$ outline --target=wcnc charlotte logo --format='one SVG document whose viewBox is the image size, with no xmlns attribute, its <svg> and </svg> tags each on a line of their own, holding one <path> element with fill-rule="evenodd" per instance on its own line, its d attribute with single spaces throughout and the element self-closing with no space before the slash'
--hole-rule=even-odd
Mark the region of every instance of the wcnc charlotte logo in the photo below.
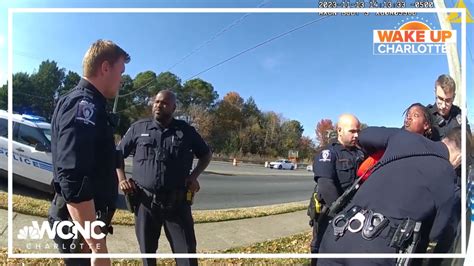
<svg viewBox="0 0 474 266">
<path fill-rule="evenodd" d="M 81 234 L 83 238 L 103 239 L 106 235 L 101 230 L 96 230 L 101 233 L 96 233 L 95 229 L 96 227 L 103 228 L 105 227 L 105 223 L 101 221 L 86 221 L 83 226 L 79 223 L 75 221 L 55 221 L 52 225 L 47 221 L 43 221 L 41 225 L 36 221 L 32 221 L 32 226 L 25 226 L 18 231 L 17 238 L 21 240 L 37 240 L 44 239 L 45 233 L 50 240 L 55 239 L 56 236 L 60 238 L 65 240 L 70 239 L 77 239 Z"/>
<path fill-rule="evenodd" d="M 397 29 L 393 30 L 373 30 L 373 55 L 445 55 L 447 50 L 446 45 L 450 43 L 456 44 L 456 30 L 435 30 L 433 29 L 420 19 L 407 22 L 402 25 Z"/>
</svg>

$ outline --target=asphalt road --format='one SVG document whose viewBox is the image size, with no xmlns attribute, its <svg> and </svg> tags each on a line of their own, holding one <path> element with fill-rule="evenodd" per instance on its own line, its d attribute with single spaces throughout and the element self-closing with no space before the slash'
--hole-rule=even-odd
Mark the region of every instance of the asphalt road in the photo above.
<svg viewBox="0 0 474 266">
<path fill-rule="evenodd" d="M 209 174 L 200 176 L 201 191 L 195 195 L 195 200 L 194 209 L 218 209 L 242 207 L 248 207 L 299 201 L 308 200 L 313 189 L 314 181 L 306 176 L 250 176 L 246 175 L 232 176 L 228 176 Z"/>
<path fill-rule="evenodd" d="M 302 169 L 294 170 L 280 170 L 264 168 L 262 165 L 244 164 L 234 168 L 232 164 L 224 162 L 211 162 L 205 173 L 204 172 L 199 178 L 201 190 L 195 195 L 193 209 L 208 210 L 259 206 L 308 200 L 313 190 L 314 184 L 312 174 Z M 129 164 L 126 167 L 127 177 L 131 175 L 132 169 Z M 121 200 L 119 206 L 125 206 Z"/>
<path fill-rule="evenodd" d="M 278 170 L 268 169 L 258 165 L 247 164 L 234 167 L 229 163 L 221 162 L 212 162 L 208 168 L 206 173 L 202 174 L 199 179 L 201 187 L 200 192 L 196 194 L 194 201 L 193 209 L 200 209 L 204 210 L 249 207 L 292 202 L 305 200 L 309 199 L 314 183 L 310 173 L 300 169 L 292 171 L 288 170 Z M 50 199 L 51 195 L 18 184 L 14 184 L 14 194 L 27 195 L 35 198 Z M 0 191 L 7 191 L 7 184 L 6 179 L 0 177 Z M 118 202 L 118 208 L 125 208 L 125 203 L 123 195 L 120 192 Z M 131 177 L 131 168 L 128 164 L 126 168 L 127 176 Z"/>
</svg>

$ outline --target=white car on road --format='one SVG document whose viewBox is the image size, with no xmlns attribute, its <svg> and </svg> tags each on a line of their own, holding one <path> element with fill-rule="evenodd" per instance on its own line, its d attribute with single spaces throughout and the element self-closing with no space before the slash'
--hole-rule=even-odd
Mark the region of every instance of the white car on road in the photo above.
<svg viewBox="0 0 474 266">
<path fill-rule="evenodd" d="M 12 163 L 13 177 L 13 182 L 18 183 L 44 191 L 51 192 L 53 191 L 51 184 L 53 176 L 52 169 L 51 140 L 51 125 L 43 118 L 38 116 L 13 114 L 13 159 Z M 6 111 L 0 110 L 0 174 L 5 177 L 8 169 L 7 165 L 8 145 L 8 129 L 7 125 L 8 117 Z"/>
<path fill-rule="evenodd" d="M 281 159 L 273 162 L 270 162 L 269 167 L 269 168 L 280 169 L 286 169 L 293 170 L 295 169 L 295 165 L 290 161 L 285 159 Z"/>
</svg>

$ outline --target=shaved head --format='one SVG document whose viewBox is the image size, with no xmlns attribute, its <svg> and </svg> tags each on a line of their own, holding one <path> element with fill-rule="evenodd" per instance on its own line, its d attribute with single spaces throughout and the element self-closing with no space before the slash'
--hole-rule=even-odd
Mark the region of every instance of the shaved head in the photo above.
<svg viewBox="0 0 474 266">
<path fill-rule="evenodd" d="M 163 90 L 159 92 L 158 93 L 156 97 L 158 97 L 160 95 L 164 98 L 168 100 L 171 103 L 175 105 L 176 103 L 176 97 L 175 93 L 170 90 Z"/>
<path fill-rule="evenodd" d="M 337 125 L 338 141 L 343 145 L 347 147 L 354 147 L 357 143 L 358 138 L 358 134 L 360 130 L 360 123 L 357 117 L 351 114 L 342 114 L 339 118 Z"/>
<path fill-rule="evenodd" d="M 340 126 L 344 126 L 352 124 L 358 124 L 356 125 L 360 126 L 360 123 L 357 117 L 351 114 L 343 114 L 339 116 L 338 124 L 336 125 Z"/>
</svg>

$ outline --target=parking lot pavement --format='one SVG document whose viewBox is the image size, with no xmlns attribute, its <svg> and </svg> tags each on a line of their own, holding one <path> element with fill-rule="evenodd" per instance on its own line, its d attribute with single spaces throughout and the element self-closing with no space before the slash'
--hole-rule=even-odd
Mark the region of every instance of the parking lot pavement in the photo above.
<svg viewBox="0 0 474 266">
<path fill-rule="evenodd" d="M 255 218 L 221 222 L 196 224 L 195 226 L 196 236 L 198 243 L 198 252 L 222 251 L 231 248 L 250 245 L 256 243 L 292 235 L 303 232 L 309 232 L 310 228 L 307 223 L 308 219 L 306 215 L 306 211 L 298 211 L 298 212 Z M 40 225 L 46 218 L 32 216 L 14 213 L 13 232 L 13 244 L 14 248 L 19 248 L 23 250 L 35 253 L 56 253 L 54 242 L 46 237 L 40 240 L 21 240 L 17 238 L 18 233 L 21 228 L 32 225 L 32 221 L 38 221 Z M 109 252 L 114 253 L 139 253 L 138 244 L 136 240 L 133 226 L 128 226 L 114 225 L 114 234 L 107 237 Z M 7 235 L 6 224 L 7 210 L 0 209 L 0 226 L 4 232 L 0 236 L 0 246 L 7 247 Z M 159 253 L 170 253 L 171 249 L 166 239 L 164 231 L 162 232 L 159 245 Z"/>
</svg>

